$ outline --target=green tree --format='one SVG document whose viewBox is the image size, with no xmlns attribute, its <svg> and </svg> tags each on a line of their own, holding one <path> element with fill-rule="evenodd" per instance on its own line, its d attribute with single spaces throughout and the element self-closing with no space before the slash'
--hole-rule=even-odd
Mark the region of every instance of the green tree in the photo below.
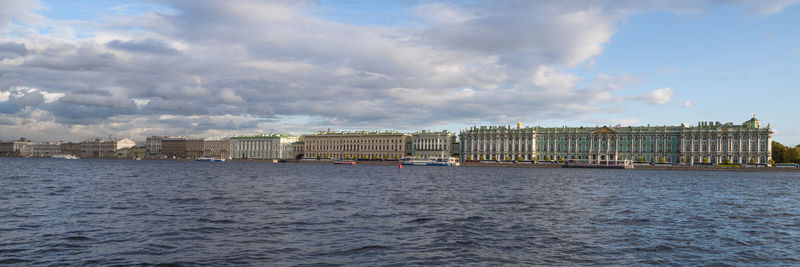
<svg viewBox="0 0 800 267">
<path fill-rule="evenodd" d="M 486 159 L 485 158 L 482 154 L 482 156 L 480 156 L 480 160 L 482 161 Z"/>
<path fill-rule="evenodd" d="M 752 157 L 749 161 L 749 164 L 753 165 L 751 164 L 756 164 L 756 160 L 753 158 Z"/>
<path fill-rule="evenodd" d="M 732 163 L 730 158 L 727 158 L 724 160 L 724 164 L 727 165 L 733 164 Z"/>
<path fill-rule="evenodd" d="M 785 153 L 784 154 L 784 158 L 785 162 L 798 163 L 800 163 L 800 145 L 793 148 L 787 149 Z"/>
<path fill-rule="evenodd" d="M 546 156 L 545 161 L 550 162 L 552 160 L 550 156 Z"/>
<path fill-rule="evenodd" d="M 664 157 L 660 157 L 659 159 L 659 163 L 665 163 L 665 161 Z"/>
<path fill-rule="evenodd" d="M 687 161 L 685 157 L 683 157 L 680 159 L 681 163 L 686 163 L 686 161 Z"/>
<path fill-rule="evenodd" d="M 524 160 L 525 159 L 521 156 L 518 156 L 517 161 L 521 161 L 520 162 Z"/>
<path fill-rule="evenodd" d="M 776 141 L 772 141 L 772 158 L 777 162 L 785 163 L 786 162 L 790 162 L 785 158 L 785 154 L 787 153 L 788 148 L 780 143 Z"/>
<path fill-rule="evenodd" d="M 512 161 L 511 160 L 510 156 L 506 156 L 505 159 L 506 162 Z"/>
<path fill-rule="evenodd" d="M 709 163 L 709 159 L 707 157 L 703 157 L 702 159 L 702 163 L 704 164 L 708 164 Z"/>
<path fill-rule="evenodd" d="M 534 156 L 532 159 L 533 163 L 534 162 L 538 161 L 538 157 Z"/>
<path fill-rule="evenodd" d="M 472 161 L 472 157 L 470 156 L 468 156 L 467 159 L 467 161 Z"/>
</svg>

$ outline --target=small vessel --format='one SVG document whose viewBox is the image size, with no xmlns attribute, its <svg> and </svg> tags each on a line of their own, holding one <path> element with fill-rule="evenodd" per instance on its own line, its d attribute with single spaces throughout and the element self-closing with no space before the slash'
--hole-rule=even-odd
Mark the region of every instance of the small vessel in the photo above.
<svg viewBox="0 0 800 267">
<path fill-rule="evenodd" d="M 633 169 L 634 165 L 628 160 L 598 160 L 600 161 L 582 160 L 577 159 L 575 160 L 569 160 L 564 163 L 563 168 L 595 168 L 618 169 Z"/>
<path fill-rule="evenodd" d="M 335 160 L 334 159 L 333 164 L 338 165 L 356 165 L 356 162 L 352 160 Z"/>
<path fill-rule="evenodd" d="M 223 162 L 227 161 L 225 159 L 221 159 L 210 157 L 199 157 L 201 158 L 197 158 L 196 161 L 207 162 Z"/>
<path fill-rule="evenodd" d="M 422 159 L 404 158 L 401 162 L 402 165 L 428 166 L 460 166 L 458 159 L 451 157 L 447 158 L 436 158 Z"/>
<path fill-rule="evenodd" d="M 67 154 L 58 154 L 51 156 L 51 158 L 68 159 L 79 159 L 78 157 L 73 155 Z"/>
</svg>

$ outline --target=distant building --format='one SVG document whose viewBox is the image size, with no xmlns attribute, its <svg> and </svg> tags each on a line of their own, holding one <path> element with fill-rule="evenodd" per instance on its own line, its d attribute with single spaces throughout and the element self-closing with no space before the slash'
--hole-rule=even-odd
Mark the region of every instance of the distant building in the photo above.
<svg viewBox="0 0 800 267">
<path fill-rule="evenodd" d="M 161 143 L 162 151 L 163 156 L 168 157 L 166 158 L 181 159 L 186 158 L 187 154 L 186 153 L 187 149 L 186 148 L 186 137 L 166 137 L 162 139 L 159 139 Z"/>
<path fill-rule="evenodd" d="M 136 143 L 134 141 L 128 138 L 120 138 L 111 137 L 107 138 L 95 138 L 82 142 L 80 146 L 81 150 L 80 158 L 116 158 L 117 154 L 117 150 L 133 147 Z"/>
<path fill-rule="evenodd" d="M 162 140 L 170 137 L 164 136 L 151 136 L 146 138 L 145 145 L 147 153 L 147 158 L 161 158 L 163 155 L 164 157 L 163 150 Z"/>
<path fill-rule="evenodd" d="M 456 136 L 452 133 L 447 132 L 446 130 L 441 132 L 433 132 L 424 130 L 412 134 L 412 157 L 419 158 L 444 158 L 454 156 L 452 144 L 456 142 Z"/>
<path fill-rule="evenodd" d="M 296 159 L 301 159 L 304 155 L 305 149 L 304 151 L 305 142 L 303 141 L 297 141 L 293 143 L 292 142 L 293 154 L 293 158 Z M 303 137 L 302 135 L 301 138 Z"/>
<path fill-rule="evenodd" d="M 393 131 L 377 132 L 355 131 L 357 132 L 341 132 L 337 133 L 325 132 L 319 132 L 313 135 L 304 135 L 305 140 L 304 147 L 304 158 L 330 158 L 335 159 L 339 158 L 350 159 L 373 159 L 396 160 L 411 155 L 411 149 L 412 135 Z"/>
<path fill-rule="evenodd" d="M 4 142 L 0 142 L 0 156 L 10 156 L 14 157 L 21 156 L 32 156 L 33 152 L 32 146 L 34 143 L 25 138 L 20 138 L 19 140 L 13 141 Z"/>
<path fill-rule="evenodd" d="M 62 143 L 60 146 L 61 150 L 61 154 L 65 154 L 72 155 L 78 157 L 82 156 L 81 155 L 81 143 L 74 143 L 71 142 L 67 143 Z"/>
<path fill-rule="evenodd" d="M 521 127 L 513 128 L 509 126 L 476 126 L 463 131 L 459 135 L 461 146 L 461 159 L 469 161 L 489 160 L 510 161 L 521 159 L 525 161 L 534 160 L 538 154 L 536 148 L 537 137 L 535 128 Z"/>
<path fill-rule="evenodd" d="M 32 145 L 32 153 L 34 157 L 52 157 L 53 155 L 62 154 L 61 147 L 61 141 L 50 141 L 48 142 L 43 142 L 37 143 Z"/>
<path fill-rule="evenodd" d="M 635 162 L 662 163 L 683 163 L 688 165 L 703 164 L 768 164 L 771 157 L 771 130 L 769 126 L 763 128 L 757 119 L 753 118 L 740 125 L 730 123 L 722 124 L 718 122 L 699 122 L 696 128 L 684 125 L 676 126 L 600 127 L 528 127 L 522 128 L 520 124 L 515 128 L 503 126 L 495 127 L 473 127 L 460 132 L 462 158 L 466 160 L 494 160 L 503 161 L 524 160 L 555 161 L 578 160 L 593 162 L 613 160 L 627 160 Z"/>
<path fill-rule="evenodd" d="M 294 158 L 292 143 L 298 140 L 296 136 L 285 134 L 260 134 L 258 135 L 238 136 L 230 137 L 230 157 L 234 159 L 289 159 Z"/>
<path fill-rule="evenodd" d="M 128 148 L 124 148 L 117 150 L 117 154 L 116 157 L 122 159 L 141 159 L 146 157 L 147 155 L 146 146 L 143 144 L 138 144 L 136 145 Z"/>
<path fill-rule="evenodd" d="M 225 138 L 220 139 L 218 138 L 207 138 L 203 140 L 203 157 L 211 157 L 223 159 L 226 159 L 230 157 L 230 143 L 229 139 Z"/>
<path fill-rule="evenodd" d="M 186 158 L 191 159 L 195 159 L 201 157 L 203 157 L 204 153 L 204 140 L 200 138 L 187 138 L 186 141 Z"/>
</svg>

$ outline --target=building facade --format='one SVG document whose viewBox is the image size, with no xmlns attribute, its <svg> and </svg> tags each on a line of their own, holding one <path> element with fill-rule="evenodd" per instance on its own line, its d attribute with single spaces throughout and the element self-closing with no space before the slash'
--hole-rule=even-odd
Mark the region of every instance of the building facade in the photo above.
<svg viewBox="0 0 800 267">
<path fill-rule="evenodd" d="M 145 144 L 147 156 L 149 158 L 160 158 L 164 156 L 163 151 L 163 147 L 162 140 L 170 137 L 164 136 L 151 136 L 146 138 Z"/>
<path fill-rule="evenodd" d="M 51 157 L 54 155 L 62 154 L 61 149 L 61 142 L 57 141 L 50 141 L 46 142 L 42 142 L 38 143 L 32 145 L 32 151 L 34 157 Z"/>
<path fill-rule="evenodd" d="M 163 157 L 173 159 L 183 159 L 187 157 L 187 137 L 167 137 L 160 139 Z"/>
<path fill-rule="evenodd" d="M 512 160 L 535 161 L 557 161 L 578 160 L 592 162 L 615 160 L 624 160 L 634 162 L 663 163 L 681 163 L 689 165 L 706 164 L 716 165 L 723 164 L 768 164 L 771 159 L 771 130 L 769 126 L 762 128 L 759 120 L 753 118 L 739 125 L 731 123 L 722 124 L 718 122 L 701 122 L 695 127 L 685 126 L 593 127 L 563 127 L 557 128 L 527 127 L 523 128 L 519 125 L 515 128 L 505 126 L 495 127 L 473 127 L 461 132 L 461 150 L 465 160 L 489 160 L 508 161 Z"/>
<path fill-rule="evenodd" d="M 203 140 L 203 157 L 212 157 L 222 159 L 226 159 L 230 157 L 230 144 L 229 139 L 225 138 L 208 138 Z"/>
<path fill-rule="evenodd" d="M 189 159 L 194 159 L 198 158 L 203 157 L 204 153 L 204 140 L 200 138 L 187 138 L 186 141 L 186 158 Z"/>
<path fill-rule="evenodd" d="M 300 159 L 304 156 L 305 150 L 305 142 L 301 140 L 293 143 L 292 142 L 293 154 L 293 158 L 296 159 Z M 302 135 L 301 138 L 303 137 Z"/>
<path fill-rule="evenodd" d="M 74 143 L 71 142 L 67 143 L 63 143 L 60 145 L 62 154 L 73 155 L 71 156 L 80 157 L 81 155 L 81 143 Z"/>
<path fill-rule="evenodd" d="M 136 144 L 134 141 L 128 138 L 118 138 L 111 137 L 107 138 L 97 138 L 88 140 L 81 143 L 81 158 L 116 158 L 117 150 L 132 147 Z"/>
<path fill-rule="evenodd" d="M 463 131 L 459 135 L 461 147 L 461 151 L 460 155 L 462 160 L 469 161 L 495 160 L 500 161 L 535 161 L 537 156 L 536 145 L 536 129 L 528 127 L 522 128 L 519 124 L 517 128 L 513 128 L 509 126 L 487 126 L 473 127 Z"/>
<path fill-rule="evenodd" d="M 374 132 L 358 131 L 356 132 L 341 132 L 337 133 L 325 132 L 319 132 L 312 135 L 305 135 L 304 148 L 304 158 L 310 158 L 353 159 L 372 159 L 397 160 L 411 155 L 411 149 L 412 135 L 390 131 L 382 132 Z"/>
<path fill-rule="evenodd" d="M 142 144 L 137 144 L 137 145 L 127 148 L 123 148 L 116 151 L 117 155 L 116 157 L 120 159 L 141 159 L 146 157 L 147 153 L 146 146 Z"/>
<path fill-rule="evenodd" d="M 411 156 L 415 158 L 444 158 L 453 156 L 453 154 L 458 154 L 457 148 L 454 150 L 453 144 L 456 143 L 456 136 L 452 133 L 447 132 L 449 131 L 435 132 L 427 131 L 423 130 L 412 134 Z"/>
<path fill-rule="evenodd" d="M 295 136 L 287 134 L 261 134 L 259 135 L 238 136 L 230 137 L 230 157 L 234 159 L 292 159 L 294 155 L 292 147 L 292 143 L 296 142 L 299 139 Z"/>
<path fill-rule="evenodd" d="M 20 138 L 19 140 L 4 142 L 0 142 L 0 156 L 33 156 L 33 147 L 34 143 L 25 138 Z"/>
</svg>

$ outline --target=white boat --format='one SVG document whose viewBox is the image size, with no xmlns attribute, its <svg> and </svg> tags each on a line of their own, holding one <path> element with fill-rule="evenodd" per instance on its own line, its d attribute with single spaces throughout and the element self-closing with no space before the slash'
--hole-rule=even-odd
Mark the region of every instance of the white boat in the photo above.
<svg viewBox="0 0 800 267">
<path fill-rule="evenodd" d="M 223 159 L 219 159 L 211 157 L 199 157 L 201 158 L 197 158 L 196 161 L 207 162 L 224 162 L 227 160 Z"/>
<path fill-rule="evenodd" d="M 447 158 L 436 158 L 422 159 L 404 158 L 401 162 L 402 165 L 426 166 L 460 166 L 458 159 L 451 157 Z"/>
<path fill-rule="evenodd" d="M 73 155 L 67 154 L 58 154 L 51 156 L 51 158 L 66 159 L 79 159 L 78 157 Z"/>
</svg>

